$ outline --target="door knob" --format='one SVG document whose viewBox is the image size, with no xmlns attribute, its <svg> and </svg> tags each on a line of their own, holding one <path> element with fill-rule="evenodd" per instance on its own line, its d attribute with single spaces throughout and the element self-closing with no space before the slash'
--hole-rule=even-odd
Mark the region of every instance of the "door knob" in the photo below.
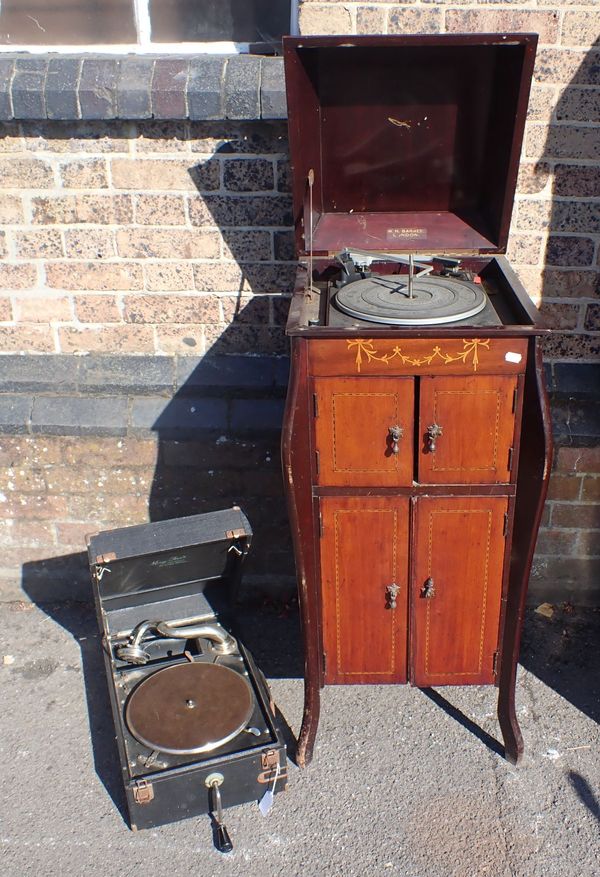
<svg viewBox="0 0 600 877">
<path fill-rule="evenodd" d="M 431 452 L 435 452 L 436 448 L 436 441 L 438 437 L 442 436 L 443 432 L 443 428 L 435 423 L 428 426 L 426 432 L 426 438 L 428 450 Z"/>
<path fill-rule="evenodd" d="M 397 425 L 389 427 L 388 432 L 389 436 L 392 441 L 392 445 L 391 449 L 393 454 L 399 454 L 399 441 L 403 435 L 403 430 L 400 425 Z"/>
</svg>

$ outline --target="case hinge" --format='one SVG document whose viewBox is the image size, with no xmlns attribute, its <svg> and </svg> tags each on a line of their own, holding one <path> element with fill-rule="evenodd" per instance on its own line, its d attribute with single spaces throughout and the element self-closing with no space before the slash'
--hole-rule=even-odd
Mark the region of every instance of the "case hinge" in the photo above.
<svg viewBox="0 0 600 877">
<path fill-rule="evenodd" d="M 504 515 L 503 532 L 503 536 L 506 537 L 508 532 L 508 528 L 509 518 L 508 512 L 505 512 Z"/>
<path fill-rule="evenodd" d="M 320 454 L 318 450 L 315 450 L 315 462 L 316 474 L 319 475 L 320 473 Z"/>
<path fill-rule="evenodd" d="M 235 529 L 226 531 L 226 538 L 235 540 L 246 537 L 247 533 L 243 528 L 239 529 Z"/>
<path fill-rule="evenodd" d="M 513 461 L 514 451 L 514 447 L 510 447 L 509 449 L 508 456 L 508 471 L 512 473 Z"/>
<path fill-rule="evenodd" d="M 316 419 L 319 415 L 318 410 L 318 398 L 316 393 L 314 393 L 313 396 L 313 415 Z"/>
<path fill-rule="evenodd" d="M 512 413 L 515 413 L 517 408 L 518 389 L 519 388 L 515 387 L 513 394 Z"/>
<path fill-rule="evenodd" d="M 498 660 L 499 652 L 496 650 L 493 654 L 493 660 L 492 671 L 494 676 L 496 677 L 497 675 Z"/>
<path fill-rule="evenodd" d="M 319 533 L 320 537 L 323 537 L 324 533 L 324 529 L 322 512 L 320 510 L 319 512 Z"/>
<path fill-rule="evenodd" d="M 111 552 L 106 554 L 96 556 L 95 564 L 101 566 L 105 565 L 117 559 L 117 553 Z"/>
<path fill-rule="evenodd" d="M 326 652 L 323 652 L 322 655 L 323 671 L 324 675 L 326 674 L 327 660 L 327 656 Z"/>
<path fill-rule="evenodd" d="M 136 782 L 132 790 L 135 803 L 142 805 L 148 803 L 154 799 L 154 791 L 152 783 L 151 783 L 143 779 Z"/>
</svg>

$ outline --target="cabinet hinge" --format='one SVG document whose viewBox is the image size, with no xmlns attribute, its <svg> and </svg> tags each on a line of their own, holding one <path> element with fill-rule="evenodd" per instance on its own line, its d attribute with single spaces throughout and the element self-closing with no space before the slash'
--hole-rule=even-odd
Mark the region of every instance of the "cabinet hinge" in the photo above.
<svg viewBox="0 0 600 877">
<path fill-rule="evenodd" d="M 324 529 L 322 513 L 323 512 L 319 511 L 319 531 L 320 537 L 323 537 L 324 533 Z"/>
<path fill-rule="evenodd" d="M 315 418 L 319 416 L 318 409 L 318 398 L 316 393 L 314 393 L 313 396 L 313 415 Z"/>
<path fill-rule="evenodd" d="M 508 471 L 511 472 L 513 464 L 514 448 L 510 446 L 508 454 Z"/>
<path fill-rule="evenodd" d="M 497 676 L 497 672 L 498 660 L 499 652 L 495 651 L 493 655 L 493 660 L 492 671 L 494 676 Z"/>
<path fill-rule="evenodd" d="M 326 674 L 327 660 L 327 656 L 325 652 L 323 652 L 322 657 L 323 669 L 323 673 Z"/>
<path fill-rule="evenodd" d="M 320 473 L 320 454 L 318 450 L 315 450 L 315 460 L 316 474 L 319 475 Z"/>
<path fill-rule="evenodd" d="M 513 413 L 517 412 L 516 411 L 517 405 L 518 392 L 518 388 L 516 386 L 513 393 L 512 412 Z"/>
<path fill-rule="evenodd" d="M 142 779 L 136 782 L 132 790 L 133 796 L 135 803 L 142 805 L 151 802 L 154 798 L 154 791 L 152 783 Z"/>
<path fill-rule="evenodd" d="M 509 518 L 508 512 L 504 512 L 503 531 L 503 536 L 506 537 L 508 532 L 508 528 Z"/>
</svg>

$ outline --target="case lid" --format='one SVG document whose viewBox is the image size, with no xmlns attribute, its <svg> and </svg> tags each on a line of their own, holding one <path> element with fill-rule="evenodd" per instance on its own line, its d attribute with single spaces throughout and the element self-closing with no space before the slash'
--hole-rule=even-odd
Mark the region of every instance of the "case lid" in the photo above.
<svg viewBox="0 0 600 877">
<path fill-rule="evenodd" d="M 195 592 L 203 591 L 203 583 L 219 579 L 228 579 L 240 557 L 240 550 L 230 551 L 232 544 L 250 543 L 252 532 L 248 519 L 238 507 L 178 519 L 156 522 L 101 532 L 88 538 L 88 552 L 95 590 L 101 604 L 118 602 L 119 606 L 140 602 L 140 594 L 146 601 L 157 601 L 160 591 L 169 596 L 175 587 L 184 592 L 188 583 Z"/>
<path fill-rule="evenodd" d="M 332 255 L 347 246 L 377 251 L 464 254 L 500 253 L 506 249 L 537 40 L 536 34 L 500 34 L 448 35 L 297 37 L 284 37 L 284 48 L 296 242 L 299 255 L 309 252 L 311 230 L 314 255 Z"/>
</svg>

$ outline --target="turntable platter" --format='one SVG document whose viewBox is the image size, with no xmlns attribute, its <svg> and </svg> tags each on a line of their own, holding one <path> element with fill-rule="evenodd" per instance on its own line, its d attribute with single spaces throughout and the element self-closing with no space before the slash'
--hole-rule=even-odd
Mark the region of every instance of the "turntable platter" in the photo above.
<svg viewBox="0 0 600 877">
<path fill-rule="evenodd" d="M 154 750 L 177 755 L 202 753 L 216 748 L 231 740 L 246 726 L 253 712 L 253 693 L 247 680 L 236 671 L 222 665 L 205 663 L 188 663 L 167 667 L 150 675 L 135 688 L 128 700 L 125 711 L 126 723 L 132 735 L 143 744 Z"/>
<path fill-rule="evenodd" d="M 348 283 L 336 293 L 335 300 L 337 307 L 346 314 L 362 320 L 393 325 L 418 326 L 444 324 L 466 319 L 479 313 L 485 308 L 487 299 L 480 285 L 468 281 L 436 276 L 416 277 L 413 281 L 413 298 L 409 298 L 407 275 L 391 275 L 387 276 L 373 276 Z"/>
</svg>

